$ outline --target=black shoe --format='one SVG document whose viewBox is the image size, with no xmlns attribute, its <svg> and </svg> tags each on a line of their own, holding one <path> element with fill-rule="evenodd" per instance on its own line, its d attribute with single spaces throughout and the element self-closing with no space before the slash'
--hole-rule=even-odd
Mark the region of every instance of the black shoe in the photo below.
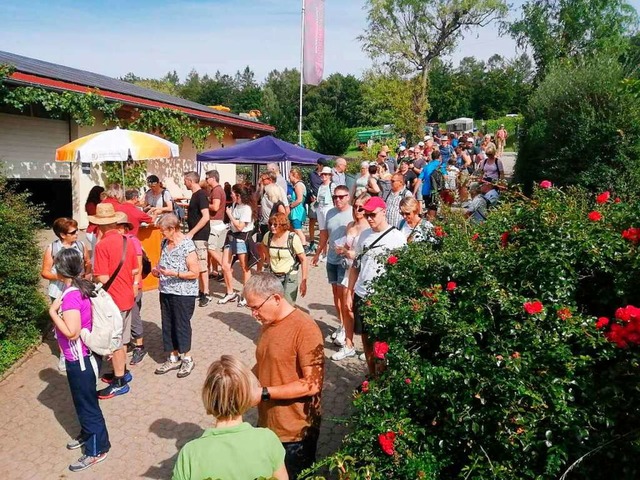
<svg viewBox="0 0 640 480">
<path fill-rule="evenodd" d="M 212 300 L 210 296 L 203 294 L 199 297 L 198 307 L 206 307 Z"/>
<path fill-rule="evenodd" d="M 115 376 L 113 372 L 111 373 L 107 373 L 101 376 L 101 381 L 104 383 L 111 384 L 114 380 Z M 123 379 L 125 383 L 132 381 L 132 374 L 127 370 L 124 375 Z"/>
<path fill-rule="evenodd" d="M 134 347 L 132 357 L 129 363 L 132 366 L 136 365 L 142 362 L 147 353 L 144 347 L 142 347 L 144 346 Z"/>
</svg>

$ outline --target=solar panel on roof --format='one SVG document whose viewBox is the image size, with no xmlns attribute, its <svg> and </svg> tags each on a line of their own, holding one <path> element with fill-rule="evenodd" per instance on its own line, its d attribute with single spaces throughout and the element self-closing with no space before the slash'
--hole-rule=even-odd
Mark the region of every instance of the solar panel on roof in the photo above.
<svg viewBox="0 0 640 480">
<path fill-rule="evenodd" d="M 244 119 L 238 115 L 220 111 L 213 112 L 211 108 L 185 99 L 135 85 L 127 82 L 103 75 L 77 69 L 2 51 L 0 51 L 0 64 L 9 64 L 14 66 L 18 71 L 64 81 L 81 85 L 144 98 L 208 113 L 236 119 Z M 257 126 L 266 125 L 256 121 Z"/>
</svg>

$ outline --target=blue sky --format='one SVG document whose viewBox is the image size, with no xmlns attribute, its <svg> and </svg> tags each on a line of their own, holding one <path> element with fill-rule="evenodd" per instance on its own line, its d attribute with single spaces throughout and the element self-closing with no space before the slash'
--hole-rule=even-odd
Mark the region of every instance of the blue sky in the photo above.
<svg viewBox="0 0 640 480">
<path fill-rule="evenodd" d="M 193 67 L 200 73 L 214 74 L 216 70 L 231 74 L 249 64 L 261 81 L 270 70 L 298 66 L 300 51 L 300 0 L 190 0 L 182 1 L 160 0 L 99 1 L 43 0 L 0 0 L 0 49 L 14 53 L 116 77 L 131 72 L 143 77 L 159 77 L 175 69 L 182 79 Z M 366 26 L 364 9 L 365 0 L 326 0 L 325 23 L 325 76 L 334 72 L 360 74 L 371 65 L 356 39 Z M 451 58 L 455 62 L 467 55 L 487 60 L 494 52 L 509 57 L 516 55 L 515 43 L 508 37 L 498 38 L 496 26 L 489 26 L 468 35 Z M 640 8 L 640 0 L 630 0 L 636 9 Z M 509 15 L 518 15 L 515 6 Z M 523 0 L 515 0 L 517 6 Z"/>
</svg>

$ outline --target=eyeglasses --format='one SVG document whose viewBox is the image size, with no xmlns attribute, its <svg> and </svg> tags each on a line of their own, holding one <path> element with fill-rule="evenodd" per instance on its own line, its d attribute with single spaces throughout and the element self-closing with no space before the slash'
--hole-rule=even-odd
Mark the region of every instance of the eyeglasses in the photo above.
<svg viewBox="0 0 640 480">
<path fill-rule="evenodd" d="M 274 294 L 270 294 L 259 306 L 254 307 L 247 304 L 246 307 L 248 309 L 252 311 L 252 312 L 256 312 L 260 310 L 264 305 L 266 302 L 272 298 Z"/>
<path fill-rule="evenodd" d="M 363 215 L 365 218 L 366 219 L 371 219 L 376 217 L 381 211 L 380 209 L 380 211 L 368 213 L 364 213 Z"/>
<path fill-rule="evenodd" d="M 78 233 L 78 229 L 76 229 L 69 232 L 66 232 L 67 235 L 76 235 Z"/>
<path fill-rule="evenodd" d="M 339 199 L 341 200 L 349 196 L 348 194 L 344 194 L 342 195 L 332 195 L 332 199 Z"/>
</svg>

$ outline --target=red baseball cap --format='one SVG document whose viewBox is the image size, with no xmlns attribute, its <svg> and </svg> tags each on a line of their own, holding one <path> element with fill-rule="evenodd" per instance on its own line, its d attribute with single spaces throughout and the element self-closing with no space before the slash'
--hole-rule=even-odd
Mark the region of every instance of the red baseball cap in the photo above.
<svg viewBox="0 0 640 480">
<path fill-rule="evenodd" d="M 366 212 L 372 212 L 379 208 L 384 209 L 386 209 L 386 205 L 383 199 L 379 197 L 375 196 L 369 199 L 362 207 Z"/>
</svg>

